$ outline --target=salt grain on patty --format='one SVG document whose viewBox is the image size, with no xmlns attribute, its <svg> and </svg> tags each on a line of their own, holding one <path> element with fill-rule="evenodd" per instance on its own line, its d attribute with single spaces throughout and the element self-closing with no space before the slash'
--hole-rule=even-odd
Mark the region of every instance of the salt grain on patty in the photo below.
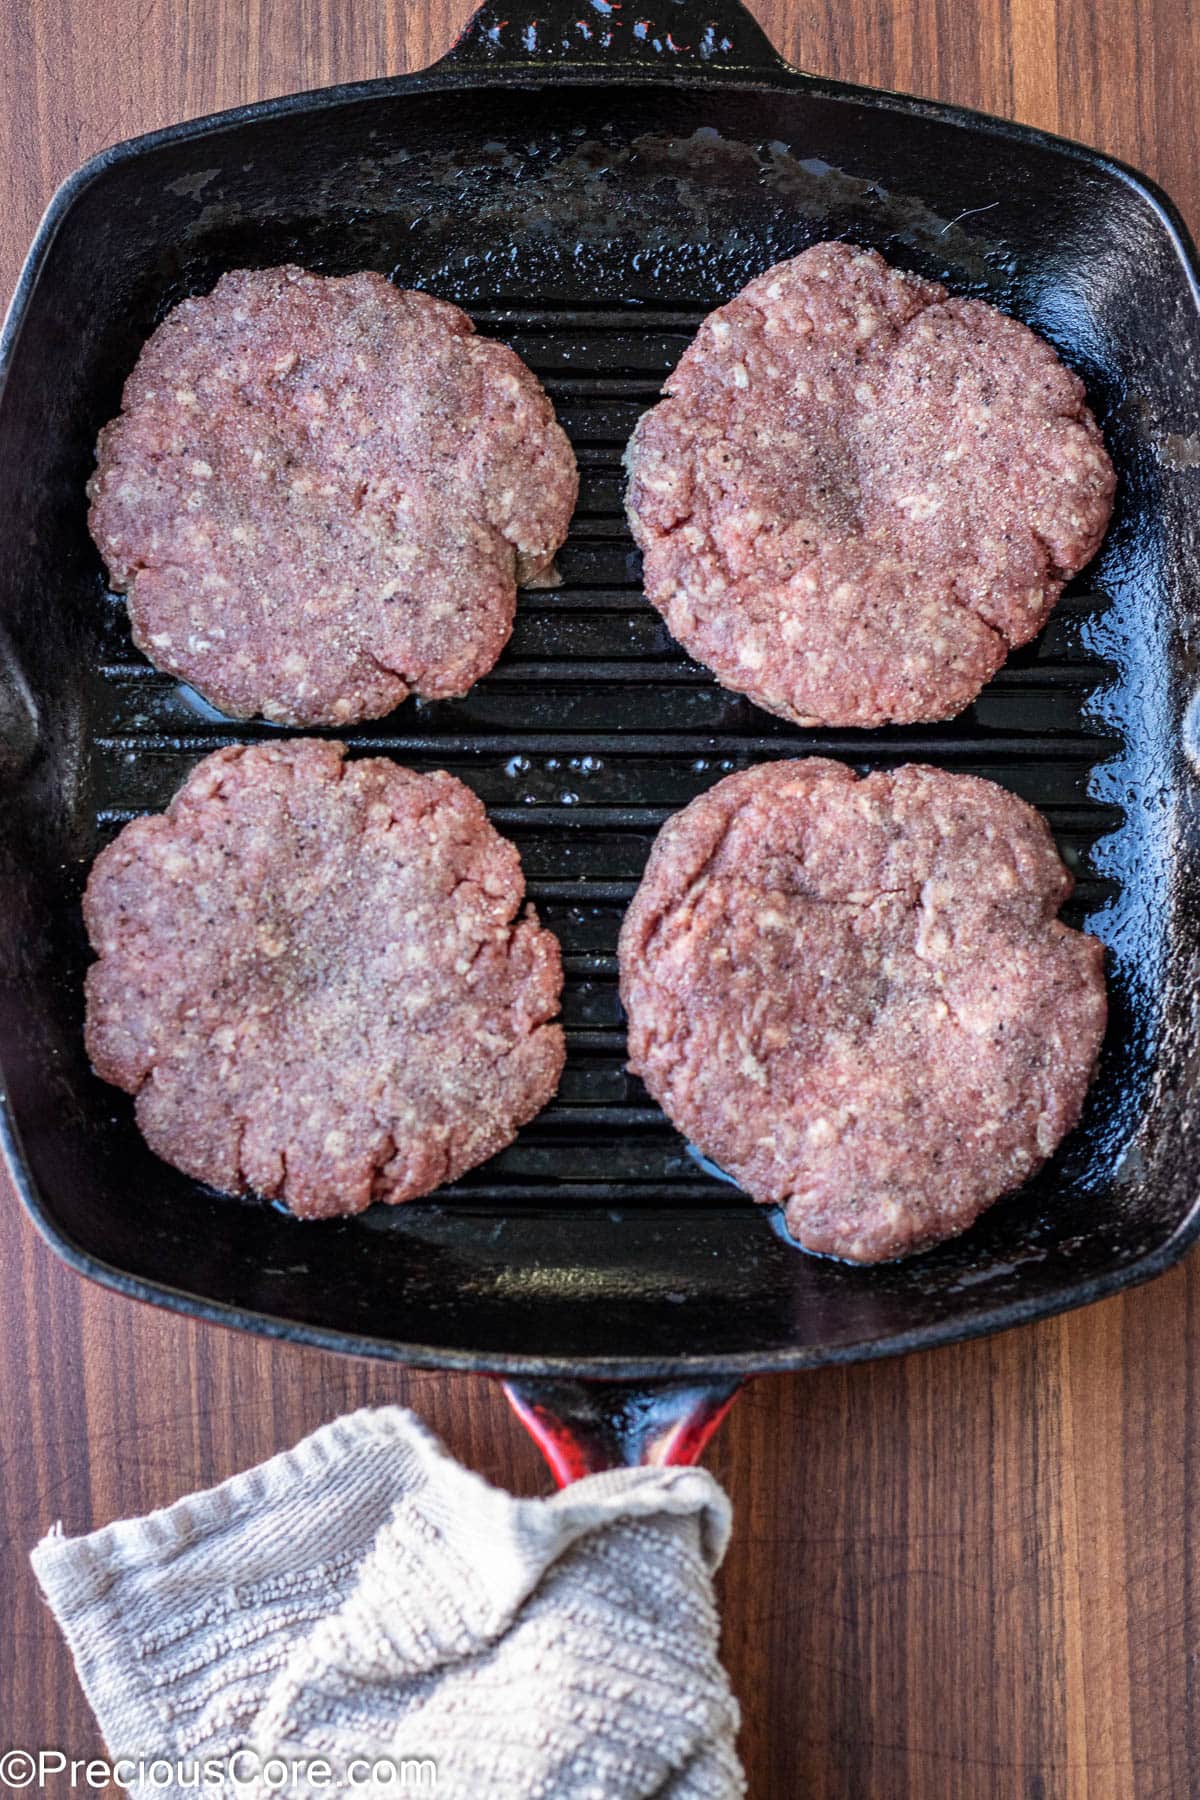
<svg viewBox="0 0 1200 1800">
<path fill-rule="evenodd" d="M 728 687 L 799 725 L 875 726 L 952 717 L 966 707 L 1006 657 L 1042 629 L 1064 585 L 1096 552 L 1110 516 L 1115 476 L 1080 381 L 1039 337 L 994 308 L 888 266 L 877 254 L 832 241 L 769 269 L 707 319 L 666 385 L 667 398 L 642 417 L 627 452 L 629 518 L 644 557 L 645 592 L 681 643 Z"/>
<path fill-rule="evenodd" d="M 536 378 L 508 347 L 477 337 L 465 313 L 424 293 L 399 290 L 375 273 L 328 279 L 288 267 L 227 273 L 210 294 L 178 304 L 151 337 L 125 387 L 121 414 L 100 434 L 89 523 L 115 589 L 127 592 L 133 639 L 155 665 L 189 682 L 224 713 L 306 725 L 343 724 L 388 713 L 412 691 L 427 697 L 459 696 L 492 667 L 511 633 L 517 583 L 547 586 L 574 507 L 578 482 L 572 451 Z"/>
<path fill-rule="evenodd" d="M 1019 1185 L 1047 1158 L 1078 1119 L 1106 1024 L 1102 945 L 1055 917 L 1073 886 L 1040 813 L 990 781 L 915 765 L 860 778 L 839 762 L 808 759 L 760 765 L 720 781 L 663 826 L 619 939 L 621 994 L 629 1019 L 629 1063 L 679 1130 L 761 1202 L 782 1204 L 790 1233 L 807 1249 L 866 1263 L 899 1257 L 965 1230 L 994 1199 Z"/>
<path fill-rule="evenodd" d="M 426 1193 L 499 1152 L 554 1094 L 564 1061 L 563 1032 L 556 1022 L 563 975 L 558 943 L 523 903 L 524 884 L 516 849 L 493 829 L 479 800 L 451 774 L 417 774 L 381 758 L 347 762 L 338 743 L 301 739 L 275 745 L 220 750 L 200 763 L 164 814 L 134 819 L 98 857 L 86 888 L 85 919 L 98 958 L 87 974 L 87 1047 L 98 1074 L 136 1096 L 137 1120 L 152 1150 L 187 1173 L 222 1190 L 278 1198 L 306 1219 L 359 1212 L 376 1199 L 395 1204 Z"/>
</svg>

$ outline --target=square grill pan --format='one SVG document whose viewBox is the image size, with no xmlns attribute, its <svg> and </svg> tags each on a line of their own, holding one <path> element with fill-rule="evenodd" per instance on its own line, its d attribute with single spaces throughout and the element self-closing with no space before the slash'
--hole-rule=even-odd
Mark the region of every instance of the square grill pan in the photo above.
<svg viewBox="0 0 1200 1800">
<path fill-rule="evenodd" d="M 639 23 L 595 4 L 587 16 L 541 7 L 538 21 L 481 12 L 450 59 L 423 75 L 286 99 L 168 130 L 105 153 L 66 184 L 43 223 L 6 327 L 0 477 L 10 550 L 0 574 L 0 741 L 6 794 L 0 832 L 0 1020 L 8 1156 L 32 1217 L 69 1262 L 115 1288 L 227 1323 L 420 1364 L 615 1377 L 752 1372 L 878 1355 L 977 1333 L 1082 1302 L 1165 1268 L 1200 1229 L 1194 1162 L 1197 837 L 1189 725 L 1195 663 L 1196 372 L 1200 330 L 1193 251 L 1169 204 L 1145 181 L 1094 153 L 973 114 L 804 78 L 781 64 L 744 13 L 676 6 Z M 131 1103 L 90 1074 L 82 1048 L 80 891 L 92 856 L 130 816 L 164 806 L 196 761 L 222 744 L 278 735 L 269 725 L 229 721 L 139 657 L 86 533 L 84 491 L 95 439 L 148 332 L 184 294 L 206 291 L 225 268 L 290 261 L 338 274 L 367 266 L 456 301 L 539 373 L 576 448 L 583 488 L 555 591 L 522 595 L 512 641 L 493 673 L 455 702 L 414 702 L 344 736 L 354 749 L 460 775 L 521 850 L 531 897 L 564 946 L 569 1058 L 559 1097 L 510 1149 L 428 1200 L 318 1227 L 205 1190 L 152 1157 L 134 1128 Z M 861 1271 L 798 1254 L 747 1199 L 695 1156 L 626 1070 L 614 951 L 620 920 L 661 822 L 723 774 L 764 758 L 836 756 L 864 769 L 920 759 L 996 779 L 1044 810 L 1079 884 L 1066 916 L 1108 944 L 1113 1022 L 1084 1124 L 1043 1173 L 958 1241 L 902 1265 Z M 1002 305 L 1046 336 L 1084 377 L 1121 475 L 1118 510 L 1101 556 L 1030 645 L 956 721 L 916 730 L 801 731 L 725 691 L 681 652 L 645 600 L 622 508 L 622 448 L 707 311 L 772 262 L 829 235 L 874 245 L 890 260 Z"/>
</svg>

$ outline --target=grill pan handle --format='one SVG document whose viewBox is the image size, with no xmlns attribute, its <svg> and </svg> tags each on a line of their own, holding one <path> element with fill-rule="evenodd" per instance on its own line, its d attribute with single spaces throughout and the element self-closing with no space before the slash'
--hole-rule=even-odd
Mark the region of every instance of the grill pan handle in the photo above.
<svg viewBox="0 0 1200 1800">
<path fill-rule="evenodd" d="M 641 1384 L 559 1378 L 503 1382 L 506 1399 L 545 1457 L 559 1488 L 588 1475 L 622 1467 L 694 1465 L 730 1408 L 742 1384 L 739 1379 L 661 1380 Z"/>
<path fill-rule="evenodd" d="M 509 0 L 504 4 L 487 3 L 479 8 L 440 67 L 482 65 L 529 72 L 578 66 L 616 76 L 624 72 L 653 70 L 660 78 L 676 68 L 693 76 L 697 71 L 762 80 L 795 73 L 778 54 L 755 19 L 738 0 Z"/>
</svg>

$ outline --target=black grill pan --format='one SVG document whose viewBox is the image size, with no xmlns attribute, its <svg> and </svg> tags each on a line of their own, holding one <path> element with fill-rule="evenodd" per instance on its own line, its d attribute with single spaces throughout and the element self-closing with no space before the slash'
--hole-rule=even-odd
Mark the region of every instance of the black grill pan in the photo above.
<svg viewBox="0 0 1200 1800">
<path fill-rule="evenodd" d="M 631 6 L 549 4 L 480 12 L 451 56 L 427 73 L 278 100 L 170 129 L 102 153 L 56 195 L 30 255 L 6 326 L 0 428 L 3 821 L 0 825 L 0 1014 L 7 1156 L 37 1226 L 76 1268 L 120 1290 L 211 1319 L 344 1350 L 522 1377 L 698 1380 L 852 1360 L 963 1338 L 1076 1305 L 1161 1271 L 1197 1236 L 1195 971 L 1200 905 L 1193 720 L 1200 318 L 1194 252 L 1169 202 L 1141 177 L 1078 145 L 952 108 L 812 79 L 787 68 L 734 4 Z M 466 699 L 406 705 L 348 737 L 353 747 L 460 774 L 520 846 L 533 896 L 566 952 L 569 1061 L 559 1100 L 507 1152 L 432 1199 L 318 1227 L 202 1190 L 148 1153 L 125 1099 L 90 1075 L 79 1034 L 86 949 L 77 904 L 89 860 L 126 818 L 164 805 L 195 761 L 222 743 L 272 735 L 270 726 L 228 722 L 138 656 L 86 533 L 83 492 L 95 440 L 146 335 L 172 304 L 232 267 L 293 259 L 327 273 L 371 267 L 454 300 L 527 359 L 547 384 L 581 461 L 582 493 L 556 592 L 523 596 L 510 649 Z M 626 1072 L 614 956 L 618 924 L 662 819 L 726 772 L 764 758 L 815 752 L 870 768 L 918 758 L 995 778 L 1044 809 L 1079 883 L 1069 916 L 1108 944 L 1113 1024 L 1085 1122 L 1044 1173 L 960 1240 L 904 1265 L 865 1271 L 807 1258 L 783 1242 L 766 1215 L 698 1161 Z M 828 235 L 873 245 L 891 260 L 1008 308 L 1048 338 L 1084 377 L 1121 474 L 1119 507 L 1103 552 L 1034 645 L 1016 655 L 961 719 L 919 730 L 801 732 L 726 692 L 681 653 L 640 594 L 638 560 L 621 515 L 621 449 L 705 312 L 770 263 Z"/>
</svg>

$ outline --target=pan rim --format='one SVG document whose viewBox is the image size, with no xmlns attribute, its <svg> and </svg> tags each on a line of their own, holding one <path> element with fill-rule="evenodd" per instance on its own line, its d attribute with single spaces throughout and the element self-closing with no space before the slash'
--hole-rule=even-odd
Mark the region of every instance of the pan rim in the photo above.
<svg viewBox="0 0 1200 1800">
<path fill-rule="evenodd" d="M 514 1377 L 573 1377 L 581 1379 L 634 1381 L 688 1377 L 750 1377 L 758 1374 L 785 1373 L 887 1359 L 984 1337 L 1065 1313 L 1154 1279 L 1177 1263 L 1200 1235 L 1200 1192 L 1177 1231 L 1143 1256 L 1052 1294 L 1010 1300 L 961 1319 L 948 1319 L 876 1340 L 718 1355 L 665 1353 L 658 1358 L 528 1354 L 438 1347 L 314 1325 L 201 1296 L 121 1270 L 83 1249 L 48 1215 L 23 1151 L 6 1092 L 0 1093 L 0 1149 L 23 1207 L 41 1237 L 69 1268 L 113 1292 L 203 1322 L 301 1346 L 424 1369 Z"/>
<path fill-rule="evenodd" d="M 1200 311 L 1200 253 L 1175 203 L 1155 180 L 1129 163 L 1071 138 L 976 109 L 929 98 L 811 75 L 776 59 L 777 67 L 726 74 L 676 67 L 667 77 L 660 69 L 620 63 L 604 70 L 588 64 L 502 64 L 458 62 L 453 49 L 439 62 L 424 70 L 289 93 L 177 122 L 102 148 L 63 179 L 48 201 L 20 271 L 0 331 L 0 393 L 38 275 L 66 213 L 88 186 L 110 169 L 157 150 L 188 143 L 230 128 L 371 101 L 431 92 L 467 92 L 478 88 L 539 89 L 552 82 L 607 91 L 626 86 L 808 97 L 892 111 L 1023 145 L 1046 148 L 1112 175 L 1148 205 L 1166 231 L 1188 279 L 1194 303 Z"/>
</svg>

